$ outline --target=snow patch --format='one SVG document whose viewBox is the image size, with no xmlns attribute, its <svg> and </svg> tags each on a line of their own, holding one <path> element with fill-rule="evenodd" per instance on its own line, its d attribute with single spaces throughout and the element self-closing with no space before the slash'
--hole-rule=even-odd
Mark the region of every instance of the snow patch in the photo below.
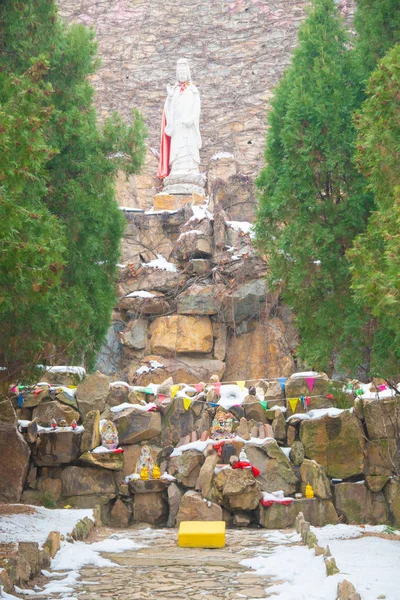
<svg viewBox="0 0 400 600">
<path fill-rule="evenodd" d="M 156 408 L 156 404 L 152 403 L 149 403 L 145 405 L 137 404 L 133 404 L 125 402 L 119 405 L 110 408 L 110 411 L 114 413 L 119 413 L 127 409 L 135 409 L 140 411 L 147 412 L 154 408 Z"/>
<path fill-rule="evenodd" d="M 216 153 L 212 156 L 210 160 L 216 160 L 228 158 L 233 158 L 234 160 L 234 155 L 231 153 L 223 151 Z"/>
<path fill-rule="evenodd" d="M 175 264 L 168 262 L 163 256 L 158 254 L 156 259 L 153 260 L 148 263 L 145 263 L 141 266 L 149 268 L 157 268 L 163 270 L 165 270 L 171 272 L 177 272 L 177 268 Z"/>
<path fill-rule="evenodd" d="M 125 296 L 127 298 L 135 297 L 144 298 L 152 298 L 156 297 L 156 295 L 144 290 L 140 290 L 138 291 L 132 292 Z"/>
<path fill-rule="evenodd" d="M 333 407 L 329 408 L 323 409 L 316 409 L 312 410 L 307 413 L 297 413 L 291 416 L 287 420 L 287 422 L 295 418 L 301 420 L 309 420 L 321 418 L 325 416 L 335 417 L 345 412 L 352 412 L 352 409 L 340 409 Z"/>
</svg>

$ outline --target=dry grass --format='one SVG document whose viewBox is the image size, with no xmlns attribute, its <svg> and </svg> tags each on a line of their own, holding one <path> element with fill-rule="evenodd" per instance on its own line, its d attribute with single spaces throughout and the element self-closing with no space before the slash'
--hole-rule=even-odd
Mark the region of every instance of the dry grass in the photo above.
<svg viewBox="0 0 400 600">
<path fill-rule="evenodd" d="M 0 504 L 0 515 L 25 514 L 33 514 L 37 511 L 33 507 L 20 504 Z"/>
</svg>

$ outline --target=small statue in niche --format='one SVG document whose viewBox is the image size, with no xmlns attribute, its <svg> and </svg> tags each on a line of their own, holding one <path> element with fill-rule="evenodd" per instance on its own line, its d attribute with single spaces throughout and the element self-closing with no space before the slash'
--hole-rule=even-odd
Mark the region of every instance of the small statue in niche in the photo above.
<svg viewBox="0 0 400 600">
<path fill-rule="evenodd" d="M 148 445 L 146 444 L 141 448 L 141 452 L 137 462 L 135 472 L 141 475 L 142 470 L 145 466 L 150 477 L 153 472 L 154 464 L 151 455 L 151 451 Z"/>
<path fill-rule="evenodd" d="M 212 422 L 211 431 L 211 438 L 215 440 L 223 439 L 227 439 L 235 437 L 232 432 L 233 424 L 233 414 L 218 410 Z"/>
<path fill-rule="evenodd" d="M 101 445 L 110 450 L 117 449 L 119 441 L 118 436 L 118 432 L 115 424 L 108 420 L 107 420 L 101 429 Z"/>
</svg>

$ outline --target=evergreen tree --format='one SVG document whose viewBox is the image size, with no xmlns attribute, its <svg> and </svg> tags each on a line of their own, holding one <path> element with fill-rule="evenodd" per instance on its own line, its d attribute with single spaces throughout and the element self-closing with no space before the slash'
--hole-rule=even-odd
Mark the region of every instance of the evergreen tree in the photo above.
<svg viewBox="0 0 400 600">
<path fill-rule="evenodd" d="M 127 126 L 117 114 L 112 115 L 101 128 L 97 125 L 93 99 L 93 89 L 87 77 L 97 70 L 96 47 L 93 31 L 77 25 L 67 26 L 59 19 L 55 0 L 41 0 L 25 2 L 5 0 L 0 7 L 0 75 L 3 83 L 0 87 L 0 110 L 11 118 L 12 110 L 24 113 L 17 136 L 0 134 L 0 143 L 7 147 L 8 165 L 14 165 L 17 173 L 23 169 L 24 179 L 19 189 L 14 186 L 7 165 L 0 181 L 2 185 L 1 203 L 14 225 L 8 232 L 16 239 L 26 236 L 32 238 L 30 256 L 21 256 L 18 268 L 0 258 L 0 294 L 9 310 L 0 313 L 0 328 L 7 326 L 8 335 L 2 338 L 0 351 L 6 364 L 36 359 L 52 344 L 61 350 L 64 359 L 82 361 L 90 367 L 106 333 L 115 299 L 115 284 L 119 247 L 124 221 L 115 199 L 115 177 L 119 168 L 129 174 L 136 173 L 143 162 L 145 129 L 140 115 L 134 110 L 131 126 Z M 26 300 L 25 291 L 32 284 L 45 309 L 38 317 L 31 311 L 36 302 Z M 15 217 L 22 207 L 40 216 L 40 235 L 36 237 L 38 219 L 28 214 L 23 222 Z M 31 261 L 37 262 L 44 271 L 37 282 L 31 272 Z M 15 108 L 16 100 L 22 94 L 32 104 L 28 107 Z M 28 86 L 34 68 L 36 73 L 35 86 Z M 52 275 L 47 276 L 49 267 Z"/>
<path fill-rule="evenodd" d="M 359 61 L 360 70 L 363 74 L 365 81 L 367 81 L 371 73 L 375 68 L 379 59 L 380 59 L 396 44 L 400 42 L 400 4 L 398 0 L 357 0 L 357 8 L 355 14 L 354 23 L 357 34 L 355 50 Z"/>
<path fill-rule="evenodd" d="M 331 357 L 347 350 L 346 360 L 350 357 L 352 366 L 364 361 L 363 348 L 367 343 L 366 319 L 351 300 L 349 262 L 345 254 L 356 235 L 364 230 L 372 202 L 370 195 L 365 192 L 365 182 L 352 163 L 356 133 L 351 116 L 362 100 L 357 75 L 348 46 L 348 38 L 333 0 L 316 0 L 309 16 L 299 29 L 299 41 L 290 66 L 276 89 L 270 113 L 265 157 L 267 164 L 257 181 L 261 194 L 256 230 L 259 247 L 269 255 L 270 284 L 281 287 L 284 298 L 294 311 L 301 338 L 299 354 L 312 367 L 327 370 L 331 365 Z"/>
<path fill-rule="evenodd" d="M 370 78 L 367 90 L 367 99 L 363 105 L 361 113 L 356 116 L 358 134 L 357 151 L 357 164 L 366 177 L 376 199 L 376 211 L 371 214 L 366 231 L 356 238 L 353 249 L 347 253 L 352 263 L 352 284 L 356 300 L 374 319 L 371 369 L 373 373 L 387 378 L 397 376 L 400 371 L 400 173 L 399 168 L 400 146 L 400 48 L 398 44 L 390 51 Z"/>
</svg>

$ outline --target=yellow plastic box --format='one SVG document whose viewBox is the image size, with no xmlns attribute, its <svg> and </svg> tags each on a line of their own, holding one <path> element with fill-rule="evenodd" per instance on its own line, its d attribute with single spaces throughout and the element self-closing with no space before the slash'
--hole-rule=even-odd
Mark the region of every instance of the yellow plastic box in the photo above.
<svg viewBox="0 0 400 600">
<path fill-rule="evenodd" d="M 223 521 L 188 521 L 180 523 L 178 535 L 178 547 L 205 548 L 223 548 L 225 545 L 225 535 L 226 523 Z"/>
</svg>

